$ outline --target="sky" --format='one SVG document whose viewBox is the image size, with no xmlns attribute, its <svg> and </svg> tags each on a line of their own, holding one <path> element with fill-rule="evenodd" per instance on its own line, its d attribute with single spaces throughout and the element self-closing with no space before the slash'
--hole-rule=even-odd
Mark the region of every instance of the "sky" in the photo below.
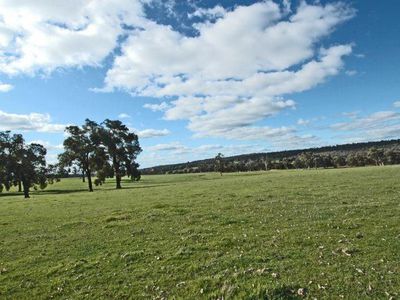
<svg viewBox="0 0 400 300">
<path fill-rule="evenodd" d="M 277 0 L 254 1 L 168 0 L 0 0 L 0 129 L 23 134 L 27 142 L 40 142 L 48 148 L 48 162 L 56 162 L 58 153 L 62 152 L 65 126 L 81 125 L 86 118 L 101 122 L 105 119 L 119 119 L 138 135 L 143 151 L 137 159 L 142 167 L 214 157 L 219 151 L 226 155 L 294 149 L 358 142 L 400 138 L 400 23 L 398 19 L 400 0 L 315 1 Z"/>
</svg>

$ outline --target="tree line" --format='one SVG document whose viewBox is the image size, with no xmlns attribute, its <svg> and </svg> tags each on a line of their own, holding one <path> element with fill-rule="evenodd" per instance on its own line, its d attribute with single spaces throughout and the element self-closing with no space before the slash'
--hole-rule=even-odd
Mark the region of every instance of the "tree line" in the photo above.
<svg viewBox="0 0 400 300">
<path fill-rule="evenodd" d="M 387 150 L 373 147 L 366 151 L 352 152 L 344 154 L 316 153 L 308 152 L 304 152 L 297 155 L 280 159 L 270 159 L 266 154 L 264 158 L 253 160 L 250 159 L 245 161 L 234 160 L 232 161 L 221 159 L 221 154 L 219 154 L 215 157 L 213 166 L 209 166 L 208 169 L 212 171 L 216 171 L 221 173 L 226 172 L 238 172 L 255 171 L 277 169 L 307 169 L 352 167 L 371 166 L 380 166 L 396 164 L 400 164 L 400 150 L 391 149 Z M 193 169 L 190 171 L 200 171 L 201 169 Z"/>
<path fill-rule="evenodd" d="M 8 191 L 14 186 L 18 192 L 23 192 L 25 198 L 29 198 L 30 189 L 44 189 L 49 184 L 59 181 L 61 177 L 68 177 L 73 173 L 81 172 L 83 181 L 87 181 L 89 191 L 93 192 L 93 185 L 101 185 L 109 178 L 115 178 L 116 188 L 121 189 L 122 177 L 126 176 L 135 181 L 140 180 L 141 176 L 136 158 L 141 152 L 138 136 L 119 120 L 111 120 L 107 119 L 103 122 L 99 123 L 86 119 L 82 126 L 69 126 L 65 129 L 66 137 L 63 143 L 64 152 L 59 155 L 57 164 L 46 164 L 47 149 L 42 145 L 34 143 L 27 144 L 21 134 L 13 134 L 9 131 L 0 132 L 0 193 L 4 189 Z M 92 179 L 95 174 L 96 178 Z"/>
<path fill-rule="evenodd" d="M 400 164 L 400 140 L 390 140 L 386 141 L 350 144 L 300 150 L 294 150 L 266 153 L 260 153 L 246 154 L 229 157 L 223 157 L 221 153 L 213 159 L 208 159 L 184 163 L 170 165 L 158 166 L 141 170 L 143 174 L 170 174 L 191 173 L 220 171 L 222 166 L 224 172 L 238 172 L 255 171 L 277 169 L 294 169 L 327 168 L 352 167 L 375 165 Z"/>
</svg>

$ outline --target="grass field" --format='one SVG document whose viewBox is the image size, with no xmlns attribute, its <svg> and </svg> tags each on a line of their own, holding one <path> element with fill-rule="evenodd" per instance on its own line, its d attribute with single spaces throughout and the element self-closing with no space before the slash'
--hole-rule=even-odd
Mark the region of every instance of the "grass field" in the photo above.
<svg viewBox="0 0 400 300">
<path fill-rule="evenodd" d="M 86 192 L 86 185 L 77 179 L 66 179 L 41 192 L 34 192 L 30 200 L 24 200 L 21 195 L 0 194 L 0 299 L 79 299 L 83 298 L 96 299 L 223 299 L 295 299 L 299 298 L 320 299 L 387 299 L 400 297 L 400 167 L 379 167 L 335 170 L 281 171 L 234 174 L 201 174 L 158 176 L 144 176 L 140 183 L 124 182 L 124 190 L 114 190 L 114 184 L 109 182 L 93 193 Z"/>
</svg>

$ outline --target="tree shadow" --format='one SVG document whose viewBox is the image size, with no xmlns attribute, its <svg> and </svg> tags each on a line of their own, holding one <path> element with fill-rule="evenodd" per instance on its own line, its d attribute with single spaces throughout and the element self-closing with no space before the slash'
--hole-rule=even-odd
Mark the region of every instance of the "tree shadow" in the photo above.
<svg viewBox="0 0 400 300">
<path fill-rule="evenodd" d="M 30 193 L 31 196 L 50 195 L 56 195 L 69 194 L 85 192 L 89 192 L 87 188 L 78 188 L 74 189 L 48 189 L 37 191 L 32 190 Z M 172 184 L 152 184 L 154 185 L 132 186 L 122 186 L 121 190 L 127 190 L 151 188 L 170 186 Z M 4 193 L 0 193 L 0 198 L 5 197 L 23 197 L 24 196 L 23 192 L 6 192 Z M 105 191 L 109 191 L 118 190 L 114 187 L 109 185 L 106 188 L 102 187 L 94 187 L 94 193 L 99 192 Z"/>
<path fill-rule="evenodd" d="M 154 184 L 156 185 L 151 185 L 135 186 L 128 186 L 126 187 L 122 186 L 122 190 L 137 189 L 149 188 L 162 187 L 169 186 L 172 184 Z M 108 189 L 106 190 L 110 190 L 112 189 Z"/>
<path fill-rule="evenodd" d="M 24 193 L 23 195 L 23 192 L 7 192 L 3 193 L 0 193 L 0 198 L 4 197 L 8 197 L 21 196 L 23 197 Z"/>
<path fill-rule="evenodd" d="M 281 287 L 276 288 L 267 294 L 269 295 L 263 299 L 274 300 L 282 299 L 289 300 L 297 300 L 305 298 L 297 293 L 297 292 L 300 287 L 301 286 L 283 286 Z M 305 294 L 306 290 L 304 290 Z"/>
<path fill-rule="evenodd" d="M 64 189 L 66 190 L 60 189 L 51 189 L 51 190 L 31 191 L 29 192 L 30 196 L 48 195 L 55 194 L 68 194 L 72 193 L 83 192 L 87 191 L 87 189 Z M 24 197 L 24 196 L 23 192 L 7 192 L 5 193 L 0 193 L 0 198 L 5 197 Z"/>
<path fill-rule="evenodd" d="M 38 195 L 45 194 L 43 195 L 61 194 L 68 194 L 82 192 L 88 192 L 88 189 L 84 189 L 83 188 L 79 189 L 56 189 L 46 190 L 31 192 L 31 195 Z"/>
</svg>

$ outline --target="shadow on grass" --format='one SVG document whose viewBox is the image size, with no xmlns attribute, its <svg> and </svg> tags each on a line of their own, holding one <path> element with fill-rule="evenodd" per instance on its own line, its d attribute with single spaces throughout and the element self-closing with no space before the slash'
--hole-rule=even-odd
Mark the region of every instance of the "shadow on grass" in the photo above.
<svg viewBox="0 0 400 300">
<path fill-rule="evenodd" d="M 23 193 L 21 192 L 7 192 L 3 193 L 0 193 L 0 198 L 3 197 L 9 197 L 18 196 L 22 196 L 23 198 Z"/>
<path fill-rule="evenodd" d="M 157 184 L 155 185 L 150 185 L 134 186 L 122 187 L 122 190 L 129 189 L 139 189 L 148 188 L 163 187 L 172 185 L 170 184 Z M 109 190 L 108 188 L 107 190 Z"/>
<path fill-rule="evenodd" d="M 87 191 L 87 189 L 67 189 L 63 190 L 59 189 L 54 189 L 50 190 L 32 191 L 30 191 L 30 195 L 32 196 L 36 195 L 40 195 L 63 194 L 68 194 L 72 193 L 83 192 Z M 9 192 L 5 193 L 1 193 L 0 195 L 0 199 L 2 197 L 18 197 L 16 196 L 22 197 L 24 196 L 23 192 Z"/>
<path fill-rule="evenodd" d="M 273 300 L 283 299 L 288 300 L 298 300 L 303 298 L 305 296 L 298 295 L 297 292 L 299 288 L 299 286 L 283 286 L 270 291 L 268 294 L 264 299 Z"/>
<path fill-rule="evenodd" d="M 77 189 L 53 189 L 37 191 L 30 191 L 30 195 L 32 196 L 45 195 L 57 195 L 77 193 L 84 192 L 89 192 L 87 188 L 81 188 Z M 158 185 L 135 186 L 130 186 L 124 187 L 124 186 L 119 190 L 125 190 L 149 188 L 152 188 L 168 186 L 171 184 L 160 184 Z M 23 192 L 7 192 L 5 193 L 0 193 L 0 198 L 5 197 L 22 197 L 23 199 Z M 104 191 L 109 191 L 118 190 L 114 188 L 116 187 L 107 186 L 106 188 L 102 187 L 98 188 L 94 187 L 94 193 Z"/>
</svg>

